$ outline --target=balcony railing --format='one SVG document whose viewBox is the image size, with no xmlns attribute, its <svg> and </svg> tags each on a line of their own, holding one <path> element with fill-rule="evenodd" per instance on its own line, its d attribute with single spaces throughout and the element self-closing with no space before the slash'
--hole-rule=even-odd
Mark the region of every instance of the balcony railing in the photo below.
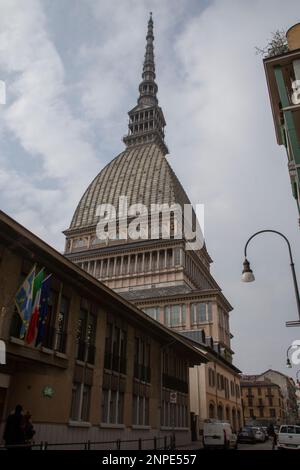
<svg viewBox="0 0 300 470">
<path fill-rule="evenodd" d="M 49 349 L 64 353 L 66 352 L 67 334 L 65 331 L 58 330 L 52 327 L 46 327 L 44 335 L 40 344 L 42 346 Z M 22 321 L 17 313 L 13 317 L 10 330 L 10 335 L 15 338 L 20 338 L 20 333 L 22 325 Z M 34 341 L 32 344 L 35 345 Z"/>
<path fill-rule="evenodd" d="M 175 377 L 170 376 L 166 374 L 163 374 L 163 385 L 164 387 L 184 393 L 188 393 L 188 383 L 182 380 Z"/>
</svg>

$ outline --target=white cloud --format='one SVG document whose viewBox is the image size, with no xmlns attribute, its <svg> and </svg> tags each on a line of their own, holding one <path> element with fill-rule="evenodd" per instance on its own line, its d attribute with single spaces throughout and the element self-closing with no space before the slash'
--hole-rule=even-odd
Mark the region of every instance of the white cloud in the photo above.
<svg viewBox="0 0 300 470">
<path fill-rule="evenodd" d="M 4 123 L 26 152 L 34 157 L 35 165 L 29 165 L 28 172 L 22 178 L 24 185 L 30 185 L 32 195 L 41 202 L 45 202 L 45 196 L 49 197 L 49 192 L 36 187 L 33 182 L 34 179 L 42 181 L 52 177 L 61 188 L 57 191 L 52 191 L 62 208 L 57 211 L 66 217 L 68 203 L 73 199 L 75 192 L 83 190 L 97 168 L 94 150 L 88 140 L 89 137 L 87 123 L 78 116 L 74 116 L 64 96 L 66 92 L 64 66 L 57 51 L 48 36 L 46 20 L 40 2 L 33 0 L 28 0 L 25 8 L 20 8 L 17 1 L 1 1 L 1 10 L 6 13 L 0 15 L 0 65 L 7 77 L 8 104 L 4 109 L 2 116 Z M 3 191 L 11 196 L 11 202 L 14 206 L 14 214 L 23 213 L 23 221 L 26 208 L 18 205 L 18 194 L 14 194 L 10 189 L 4 186 Z M 45 205 L 33 206 L 34 197 L 27 200 L 27 210 L 37 213 L 39 219 L 46 209 Z M 27 158 L 25 152 L 19 158 Z M 39 227 L 38 221 L 32 227 Z"/>
</svg>

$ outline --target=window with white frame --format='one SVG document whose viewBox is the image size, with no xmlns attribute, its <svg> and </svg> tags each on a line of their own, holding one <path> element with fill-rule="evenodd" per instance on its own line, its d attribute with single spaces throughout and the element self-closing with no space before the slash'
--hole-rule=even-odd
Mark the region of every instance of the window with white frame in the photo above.
<svg viewBox="0 0 300 470">
<path fill-rule="evenodd" d="M 142 425 L 146 426 L 149 425 L 149 398 L 145 396 L 137 395 L 133 394 L 133 424 L 136 425 Z"/>
<path fill-rule="evenodd" d="M 110 424 L 123 424 L 124 400 L 124 393 L 119 389 L 114 390 L 110 388 L 108 389 L 102 389 L 102 417 L 101 419 L 103 423 Z"/>
<path fill-rule="evenodd" d="M 91 386 L 83 383 L 75 382 L 73 384 L 72 392 L 71 411 L 70 416 L 71 420 L 85 422 L 89 421 L 90 398 L 91 390 Z"/>
<path fill-rule="evenodd" d="M 191 323 L 192 325 L 196 325 L 200 323 L 208 322 L 212 321 L 212 303 L 210 302 L 200 302 L 196 303 L 192 303 L 190 307 L 191 309 Z"/>
<path fill-rule="evenodd" d="M 169 395 L 169 391 L 164 391 L 164 396 L 162 401 L 161 414 L 161 424 L 162 426 L 178 428 L 184 428 L 188 427 L 188 414 L 187 397 L 178 393 L 177 394 L 177 403 L 170 403 Z"/>
<path fill-rule="evenodd" d="M 185 325 L 186 321 L 186 305 L 184 304 L 179 304 L 175 305 L 169 305 L 164 307 L 164 324 L 167 326 L 173 327 L 177 326 L 181 326 Z"/>
</svg>

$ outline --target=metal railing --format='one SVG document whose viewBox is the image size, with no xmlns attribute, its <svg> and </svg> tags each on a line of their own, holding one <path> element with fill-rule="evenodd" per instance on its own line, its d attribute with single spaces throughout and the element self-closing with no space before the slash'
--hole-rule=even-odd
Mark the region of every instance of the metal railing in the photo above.
<svg viewBox="0 0 300 470">
<path fill-rule="evenodd" d="M 55 328 L 49 325 L 46 329 L 44 336 L 41 342 L 41 345 L 46 348 L 57 351 L 63 353 L 66 351 L 67 333 L 64 331 Z M 10 336 L 16 338 L 20 338 L 20 334 L 22 323 L 21 319 L 20 319 L 19 315 L 15 314 L 12 320 L 10 330 Z"/>
<path fill-rule="evenodd" d="M 46 441 L 42 441 L 38 443 L 14 445 L 0 445 L 0 450 L 28 450 L 28 449 L 44 451 L 53 449 L 68 450 L 135 450 L 141 450 L 145 449 L 150 450 L 172 450 L 176 448 L 175 434 L 158 437 L 156 436 L 145 439 L 137 438 L 139 439 L 131 439 L 123 440 L 119 439 L 108 441 L 89 441 L 77 442 L 49 443 Z M 149 446 L 145 443 L 151 444 Z"/>
</svg>

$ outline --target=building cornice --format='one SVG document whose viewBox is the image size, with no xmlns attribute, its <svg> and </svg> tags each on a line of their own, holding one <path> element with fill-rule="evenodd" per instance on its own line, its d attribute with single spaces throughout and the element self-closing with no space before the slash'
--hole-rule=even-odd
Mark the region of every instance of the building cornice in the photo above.
<svg viewBox="0 0 300 470">
<path fill-rule="evenodd" d="M 227 311 L 233 310 L 233 308 L 222 293 L 220 289 L 213 289 L 209 290 L 195 290 L 189 293 L 168 295 L 160 297 L 154 297 L 147 299 L 135 300 L 135 305 L 145 306 L 150 304 L 169 301 L 173 302 L 186 300 L 187 301 L 192 300 L 205 299 L 209 300 L 215 298 L 219 301 L 220 305 Z"/>
</svg>

